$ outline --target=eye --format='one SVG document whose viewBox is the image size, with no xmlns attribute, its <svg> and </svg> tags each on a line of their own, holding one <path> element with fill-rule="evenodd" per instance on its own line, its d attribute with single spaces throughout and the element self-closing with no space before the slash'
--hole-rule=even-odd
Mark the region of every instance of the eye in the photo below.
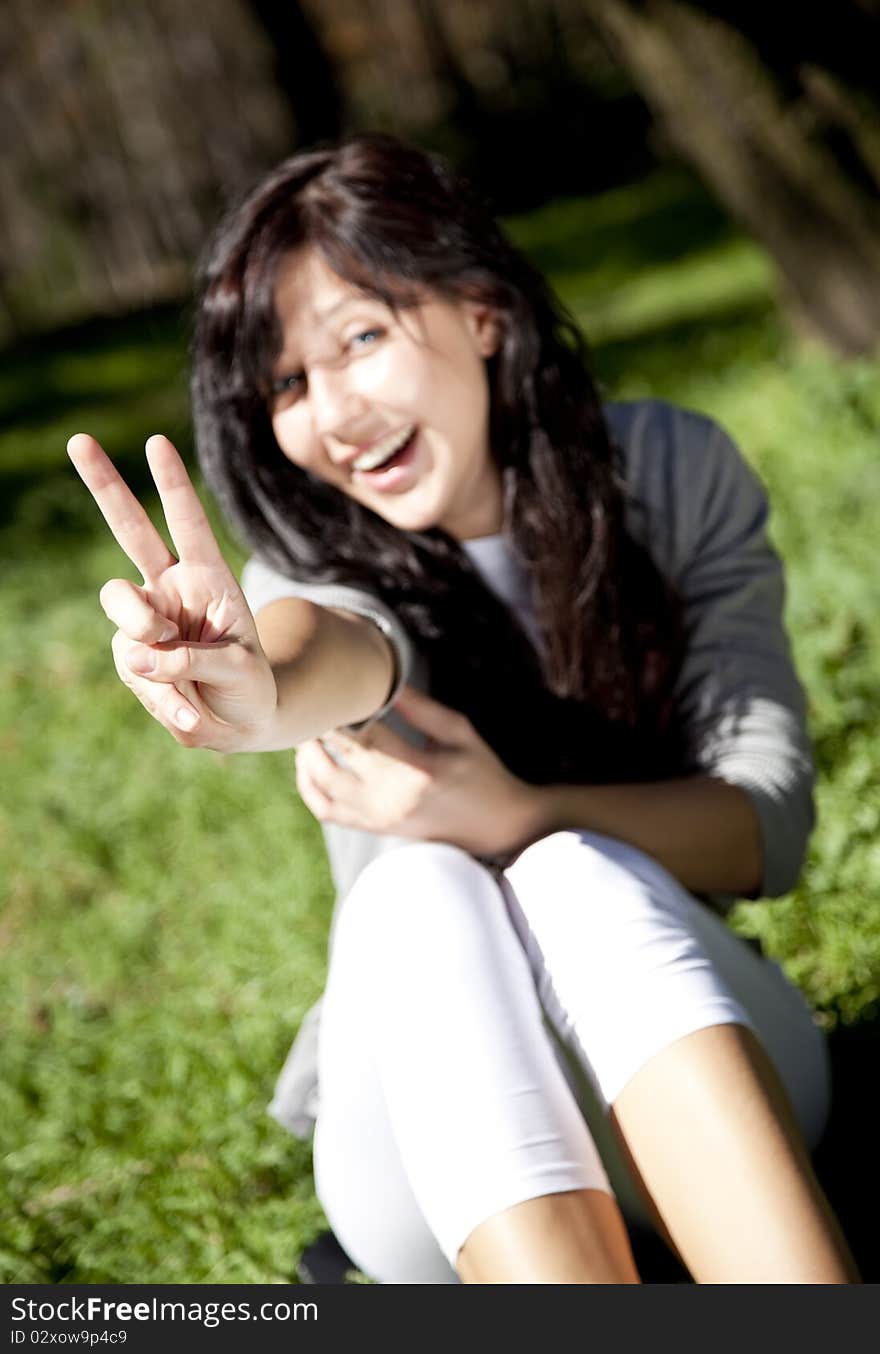
<svg viewBox="0 0 880 1354">
<path fill-rule="evenodd" d="M 279 396 L 285 394 L 299 394 L 305 385 L 305 377 L 303 372 L 283 376 L 272 382 L 271 391 L 272 395 Z"/>
<path fill-rule="evenodd" d="M 384 336 L 384 330 L 378 327 L 357 332 L 349 341 L 349 345 L 356 347 L 363 347 L 371 345 Z"/>
</svg>

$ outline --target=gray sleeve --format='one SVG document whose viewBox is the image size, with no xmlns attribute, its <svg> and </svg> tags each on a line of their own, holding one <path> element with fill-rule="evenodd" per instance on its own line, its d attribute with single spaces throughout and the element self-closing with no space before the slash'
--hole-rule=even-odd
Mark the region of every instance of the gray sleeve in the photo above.
<svg viewBox="0 0 880 1354">
<path fill-rule="evenodd" d="M 764 868 L 761 896 L 776 897 L 793 888 L 799 875 L 814 822 L 813 788 L 814 773 L 804 694 L 796 674 L 783 621 L 785 591 L 782 563 L 767 537 L 768 501 L 762 484 L 729 437 L 717 425 L 699 415 L 687 415 L 677 423 L 681 440 L 670 475 L 677 507 L 677 582 L 685 607 L 687 652 L 676 690 L 690 765 L 741 787 L 748 793 L 757 811 L 762 839 Z"/>
<path fill-rule="evenodd" d="M 382 602 L 371 594 L 358 588 L 332 584 L 308 584 L 291 579 L 253 557 L 244 566 L 240 585 L 253 615 L 272 602 L 289 597 L 300 597 L 322 606 L 342 609 L 367 618 L 380 629 L 387 639 L 393 655 L 395 668 L 389 695 L 385 703 L 366 720 L 346 727 L 355 732 L 367 728 L 382 717 L 392 708 L 402 685 L 410 680 L 414 659 L 412 643 L 406 631 L 394 613 Z"/>
</svg>

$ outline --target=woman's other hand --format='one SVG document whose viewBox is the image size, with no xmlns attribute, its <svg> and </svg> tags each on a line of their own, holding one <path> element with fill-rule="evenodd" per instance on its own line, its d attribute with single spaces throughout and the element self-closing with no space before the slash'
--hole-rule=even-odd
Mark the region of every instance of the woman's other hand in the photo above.
<svg viewBox="0 0 880 1354">
<path fill-rule="evenodd" d="M 539 834 L 539 799 L 534 788 L 511 774 L 465 716 L 409 686 L 402 687 L 394 706 L 409 724 L 428 735 L 429 748 L 419 750 L 381 723 L 356 737 L 338 731 L 302 744 L 297 750 L 297 784 L 302 799 L 318 819 L 376 833 L 452 843 L 476 855 L 493 855 L 521 849 Z M 329 753 L 338 754 L 347 765 L 340 767 Z"/>
<path fill-rule="evenodd" d="M 171 553 L 141 505 L 95 439 L 82 432 L 70 438 L 67 452 L 121 547 L 143 576 L 143 586 L 115 578 L 103 586 L 99 599 L 106 615 L 118 627 L 111 645 L 118 675 L 153 716 L 181 743 L 225 751 L 247 750 L 273 716 L 277 699 L 275 679 L 258 640 L 254 620 L 234 576 L 224 560 L 180 456 L 167 438 L 155 435 L 146 442 L 147 458 L 178 558 Z"/>
</svg>

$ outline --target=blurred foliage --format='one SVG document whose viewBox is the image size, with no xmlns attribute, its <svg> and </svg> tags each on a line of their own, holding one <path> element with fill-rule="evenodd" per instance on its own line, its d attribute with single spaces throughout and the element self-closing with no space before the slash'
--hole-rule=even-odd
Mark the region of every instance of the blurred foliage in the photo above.
<svg viewBox="0 0 880 1354">
<path fill-rule="evenodd" d="M 157 0 L 130 7 L 103 0 L 59 6 L 50 0 L 7 0 L 0 12 L 0 49 L 15 53 L 0 84 L 0 120 L 5 136 L 0 175 L 0 344 L 95 314 L 118 314 L 183 296 L 192 264 L 220 210 L 290 152 L 366 129 L 386 130 L 445 154 L 501 211 L 523 213 L 555 194 L 573 197 L 632 183 L 670 156 L 691 168 L 732 218 L 767 250 L 784 282 L 788 319 L 843 354 L 874 352 L 880 343 L 880 113 L 873 59 L 880 24 L 860 0 L 837 0 L 834 27 L 803 14 L 795 26 L 773 8 L 732 0 L 720 6 L 693 0 L 504 0 L 236 0 L 215 0 L 207 9 Z M 720 283 L 741 269 L 718 259 Z"/>
<path fill-rule="evenodd" d="M 59 6 L 51 0 L 8 0 L 0 10 L 0 49 L 14 54 L 0 83 L 0 125 L 4 134 L 0 228 L 0 343 L 95 314 L 113 314 L 183 296 L 194 259 L 223 205 L 238 197 L 280 159 L 296 150 L 365 128 L 391 131 L 448 152 L 506 210 L 524 210 L 554 191 L 586 192 L 631 178 L 653 163 L 647 109 L 612 64 L 576 0 L 494 0 L 476 5 L 467 0 L 293 0 L 216 0 L 208 7 L 156 0 L 128 7 L 106 0 Z"/>
<path fill-rule="evenodd" d="M 63 454 L 67 435 L 84 427 L 103 439 L 136 489 L 146 491 L 143 439 L 163 429 L 191 453 L 185 378 L 186 321 L 170 308 L 70 331 L 11 354 L 0 377 L 0 402 L 10 418 L 1 438 L 4 661 L 0 678 L 3 778 L 0 827 L 7 891 L 0 932 L 7 955 L 0 992 L 4 1039 L 0 1120 L 5 1171 L 0 1277 L 7 1282 L 287 1282 L 300 1249 L 323 1225 L 311 1185 L 310 1152 L 267 1119 L 264 1109 L 292 1032 L 321 987 L 332 888 L 317 825 L 297 799 L 289 754 L 228 757 L 177 748 L 114 678 L 97 590 L 127 567 Z M 880 375 L 876 362 L 841 362 L 791 343 L 777 319 L 765 258 L 729 227 L 690 179 L 667 174 L 589 201 L 564 201 L 511 223 L 511 232 L 552 276 L 593 339 L 597 374 L 608 397 L 660 396 L 706 411 L 728 426 L 771 489 L 774 536 L 789 566 L 789 626 L 809 697 L 820 771 L 820 820 L 800 886 L 783 901 L 739 905 L 733 925 L 761 941 L 803 988 L 826 1025 L 868 1018 L 880 1000 L 880 760 L 876 693 L 880 687 L 875 551 L 880 525 Z M 236 567 L 242 553 L 227 540 Z"/>
</svg>

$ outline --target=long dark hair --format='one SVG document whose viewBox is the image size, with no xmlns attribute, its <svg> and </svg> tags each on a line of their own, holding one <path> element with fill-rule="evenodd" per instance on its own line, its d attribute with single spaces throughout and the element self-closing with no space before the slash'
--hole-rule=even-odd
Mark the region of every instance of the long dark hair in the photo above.
<svg viewBox="0 0 880 1354">
<path fill-rule="evenodd" d="M 509 243 L 478 194 L 439 159 L 385 135 L 370 134 L 284 160 L 221 225 L 203 263 L 193 354 L 193 400 L 197 448 L 204 475 L 233 525 L 261 558 L 294 579 L 362 586 L 390 604 L 428 660 L 432 695 L 467 714 L 510 769 L 530 782 L 637 780 L 667 774 L 675 762 L 671 692 L 681 648 L 680 607 L 650 559 L 625 531 L 623 465 L 609 438 L 579 332 L 538 271 Z M 405 532 L 284 457 L 273 434 L 265 391 L 281 340 L 273 296 L 280 260 L 305 244 L 317 248 L 337 275 L 396 308 L 412 304 L 427 291 L 447 299 L 482 301 L 497 313 L 502 334 L 498 353 L 488 361 L 491 451 L 503 476 L 503 534 L 529 574 L 544 647 L 538 654 L 514 614 L 485 586 L 459 542 L 441 528 Z"/>
</svg>

